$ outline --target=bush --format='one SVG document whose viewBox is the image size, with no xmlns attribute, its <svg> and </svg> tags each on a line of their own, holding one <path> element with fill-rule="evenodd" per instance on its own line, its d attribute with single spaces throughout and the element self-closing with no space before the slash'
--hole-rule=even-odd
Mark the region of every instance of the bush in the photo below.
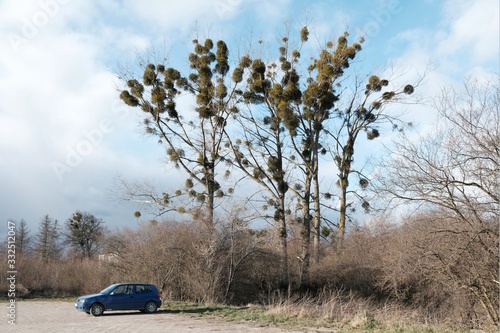
<svg viewBox="0 0 500 333">
<path fill-rule="evenodd" d="M 16 292 L 16 296 L 21 298 L 28 297 L 57 297 L 76 296 L 84 294 L 93 293 L 102 289 L 111 282 L 112 275 L 102 267 L 101 267 L 97 261 L 89 260 L 71 259 L 52 261 L 44 263 L 37 258 L 30 256 L 22 255 L 18 255 L 16 259 L 17 271 Z M 1 272 L 0 275 L 1 280 L 0 287 L 4 290 L 8 289 L 5 272 Z"/>
</svg>

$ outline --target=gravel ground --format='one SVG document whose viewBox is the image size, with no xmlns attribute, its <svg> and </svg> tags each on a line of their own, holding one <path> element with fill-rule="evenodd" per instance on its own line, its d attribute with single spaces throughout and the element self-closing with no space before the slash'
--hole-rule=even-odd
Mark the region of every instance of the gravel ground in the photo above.
<svg viewBox="0 0 500 333">
<path fill-rule="evenodd" d="M 8 303 L 0 303 L 0 307 L 4 309 L 3 319 L 0 323 L 0 332 L 49 332 L 53 333 L 66 332 L 139 332 L 204 333 L 214 332 L 223 333 L 253 333 L 262 332 L 271 333 L 286 332 L 291 333 L 318 332 L 314 330 L 304 330 L 294 331 L 273 327 L 260 327 L 224 321 L 216 318 L 203 318 L 182 314 L 176 314 L 161 310 L 153 314 L 144 314 L 137 311 L 119 312 L 105 312 L 101 317 L 94 317 L 75 310 L 74 303 L 59 301 L 18 301 L 16 305 L 15 315 L 16 319 L 16 325 L 8 324 L 9 314 Z"/>
</svg>

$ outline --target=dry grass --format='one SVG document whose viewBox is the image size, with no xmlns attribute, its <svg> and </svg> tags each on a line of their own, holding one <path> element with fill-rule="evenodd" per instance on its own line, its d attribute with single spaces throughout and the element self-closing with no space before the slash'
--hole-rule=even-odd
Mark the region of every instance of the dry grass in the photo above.
<svg viewBox="0 0 500 333">
<path fill-rule="evenodd" d="M 310 323 L 313 322 L 317 325 L 347 329 L 378 330 L 400 332 L 444 332 L 449 330 L 440 324 L 438 320 L 430 315 L 424 313 L 418 309 L 414 309 L 395 303 L 380 303 L 370 299 L 358 297 L 352 293 L 343 291 L 328 291 L 324 290 L 318 297 L 307 296 L 300 298 L 296 296 L 289 297 L 283 294 L 275 294 L 270 300 L 266 308 L 268 313 L 293 318 L 301 318 Z"/>
</svg>

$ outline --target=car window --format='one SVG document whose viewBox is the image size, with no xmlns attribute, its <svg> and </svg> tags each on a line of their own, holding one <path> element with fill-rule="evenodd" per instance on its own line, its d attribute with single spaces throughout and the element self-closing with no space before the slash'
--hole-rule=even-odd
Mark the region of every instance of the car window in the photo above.
<svg viewBox="0 0 500 333">
<path fill-rule="evenodd" d="M 111 293 L 116 287 L 116 285 L 111 285 L 107 287 L 101 291 L 100 292 L 100 293 L 105 294 Z"/>
<path fill-rule="evenodd" d="M 147 285 L 136 285 L 136 293 L 140 294 L 143 293 L 148 293 L 152 292 L 152 290 L 151 286 Z"/>
<path fill-rule="evenodd" d="M 120 294 L 132 294 L 133 292 L 133 285 L 121 285 L 117 287 L 113 292 L 115 295 Z"/>
</svg>

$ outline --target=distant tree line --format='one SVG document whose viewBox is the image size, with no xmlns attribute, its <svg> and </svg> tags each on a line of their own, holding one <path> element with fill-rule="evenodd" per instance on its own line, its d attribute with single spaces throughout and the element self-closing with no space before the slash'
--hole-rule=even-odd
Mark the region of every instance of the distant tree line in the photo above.
<svg viewBox="0 0 500 333">
<path fill-rule="evenodd" d="M 76 211 L 61 227 L 58 220 L 51 218 L 48 214 L 43 216 L 39 222 L 38 229 L 36 233 L 30 230 L 26 221 L 22 218 L 16 225 L 16 250 L 19 255 L 31 255 L 38 258 L 45 263 L 55 260 L 61 259 L 62 255 L 73 255 L 83 258 L 92 259 L 100 250 L 106 229 L 104 225 L 104 221 L 87 212 Z"/>
</svg>

